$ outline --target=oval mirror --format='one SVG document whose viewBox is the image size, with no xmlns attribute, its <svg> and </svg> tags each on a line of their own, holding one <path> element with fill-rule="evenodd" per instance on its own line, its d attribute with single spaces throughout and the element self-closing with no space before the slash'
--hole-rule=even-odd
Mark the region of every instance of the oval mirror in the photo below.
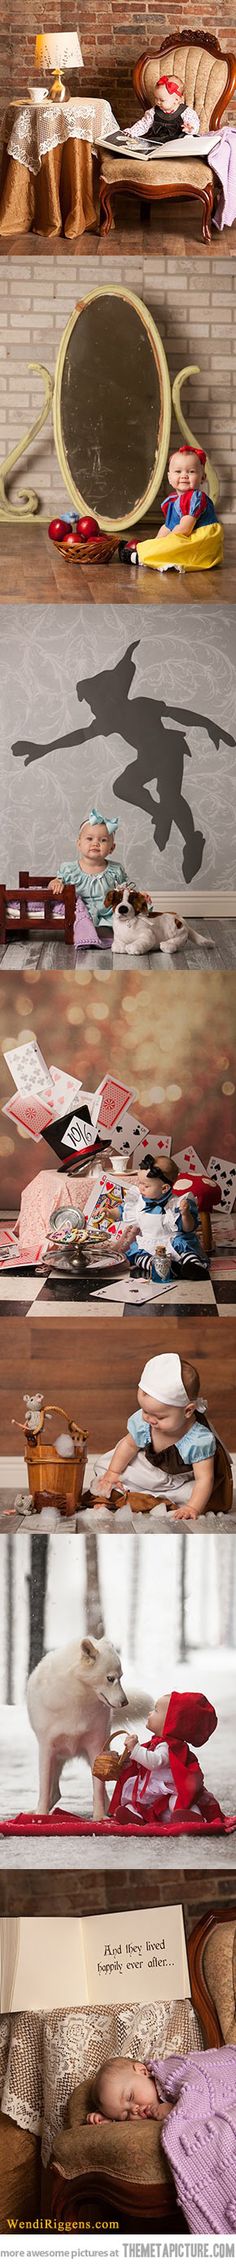
<svg viewBox="0 0 236 2267">
<path fill-rule="evenodd" d="M 101 527 L 115 533 L 142 518 L 149 508 L 162 481 L 169 447 L 171 416 L 171 393 L 167 362 L 160 335 L 150 313 L 138 298 L 119 288 L 104 287 L 91 293 L 71 317 L 61 341 L 55 375 L 54 402 L 54 434 L 61 474 L 76 510 L 95 513 Z"/>
</svg>

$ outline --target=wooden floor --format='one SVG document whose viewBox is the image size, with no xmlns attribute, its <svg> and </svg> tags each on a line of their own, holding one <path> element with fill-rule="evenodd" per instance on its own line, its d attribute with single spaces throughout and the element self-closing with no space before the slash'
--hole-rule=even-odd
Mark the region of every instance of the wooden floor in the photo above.
<svg viewBox="0 0 236 2267">
<path fill-rule="evenodd" d="M 143 567 L 123 567 L 117 556 L 107 565 L 81 567 L 62 557 L 49 539 L 46 525 L 41 522 L 18 527 L 15 519 L 12 524 L 0 522 L 0 604 L 17 603 L 64 603 L 115 604 L 131 605 L 186 606 L 194 603 L 219 605 L 236 601 L 236 529 L 226 529 L 224 565 L 210 571 L 180 574 L 173 571 L 163 575 Z"/>
<path fill-rule="evenodd" d="M 235 1377 L 236 1373 L 236 1321 L 229 1316 L 222 1321 L 208 1316 L 199 1318 L 194 1309 L 190 1319 L 163 1316 L 159 1322 L 157 1308 L 153 1317 L 127 1315 L 124 1329 L 123 1320 L 114 1316 L 112 1320 L 112 1364 L 111 1359 L 111 1319 L 101 1312 L 99 1330 L 95 1316 L 84 1317 L 75 1313 L 64 1322 L 55 1315 L 40 1323 L 36 1311 L 33 1331 L 29 1319 L 7 1316 L 7 1325 L 0 1317 L 0 1455 L 22 1455 L 23 1437 L 12 1424 L 13 1417 L 20 1425 L 24 1420 L 23 1396 L 26 1391 L 41 1390 L 46 1402 L 61 1403 L 87 1433 L 90 1451 L 105 1454 L 123 1434 L 129 1414 L 136 1408 L 138 1383 L 144 1364 L 153 1352 L 178 1351 L 181 1359 L 190 1359 L 199 1371 L 202 1391 L 213 1423 L 232 1453 L 236 1447 Z"/>
<path fill-rule="evenodd" d="M 102 261 L 108 257 L 116 258 L 136 256 L 142 254 L 153 257 L 167 254 L 173 258 L 197 256 L 199 253 L 203 260 L 210 256 L 213 262 L 236 255 L 236 223 L 229 229 L 219 232 L 213 225 L 211 243 L 204 244 L 202 236 L 202 220 L 200 203 L 180 199 L 153 205 L 150 209 L 150 220 L 147 211 L 145 220 L 141 218 L 138 200 L 117 197 L 115 224 L 109 234 L 105 235 L 98 230 L 86 231 L 83 236 L 71 239 L 56 235 L 46 236 L 34 233 L 0 238 L 0 258 L 44 257 L 85 258 L 92 255 Z"/>
<path fill-rule="evenodd" d="M 124 954 L 115 954 L 109 949 L 99 948 L 99 962 L 95 950 L 75 952 L 74 947 L 49 937 L 42 945 L 42 935 L 22 939 L 13 936 L 4 946 L 0 944 L 0 964 L 2 971 L 29 969 L 38 970 L 86 968 L 94 970 L 94 965 L 100 969 L 121 973 L 125 969 L 140 968 L 144 974 L 148 969 L 161 975 L 167 966 L 177 973 L 187 969 L 210 970 L 234 969 L 236 965 L 236 918 L 219 917 L 207 920 L 204 915 L 198 920 L 194 918 L 194 928 L 201 934 L 207 934 L 207 945 L 197 946 L 190 938 L 181 951 L 172 956 L 156 954 L 129 957 Z"/>
</svg>

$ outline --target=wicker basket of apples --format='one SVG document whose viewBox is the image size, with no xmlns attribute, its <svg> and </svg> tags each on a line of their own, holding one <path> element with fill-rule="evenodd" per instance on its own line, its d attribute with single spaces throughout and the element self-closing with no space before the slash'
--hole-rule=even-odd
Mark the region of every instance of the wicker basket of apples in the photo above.
<svg viewBox="0 0 236 2267">
<path fill-rule="evenodd" d="M 117 538 L 113 537 L 100 529 L 97 519 L 92 515 L 84 515 L 79 517 L 72 515 L 70 519 L 59 519 L 51 521 L 48 530 L 49 537 L 68 561 L 80 565 L 102 563 L 106 564 L 110 561 L 117 547 Z"/>
</svg>

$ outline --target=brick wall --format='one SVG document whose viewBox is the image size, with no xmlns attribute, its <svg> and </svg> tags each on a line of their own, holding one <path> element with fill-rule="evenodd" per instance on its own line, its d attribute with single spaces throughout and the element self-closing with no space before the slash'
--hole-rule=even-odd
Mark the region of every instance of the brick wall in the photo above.
<svg viewBox="0 0 236 2267">
<path fill-rule="evenodd" d="M 216 1871 L 203 1873 L 197 1869 L 192 1872 L 191 1866 L 183 1873 L 181 1869 L 165 1872 L 164 1867 L 158 1874 L 152 1869 L 127 1869 L 107 1871 L 100 1864 L 96 1876 L 96 1913 L 143 1909 L 183 1903 L 186 1932 L 188 1937 L 197 1920 L 201 1919 L 204 1913 L 225 1911 L 230 1906 L 234 1915 L 236 1910 L 235 1876 L 232 1872 L 226 1875 Z M 48 1873 L 44 1868 L 33 1872 L 17 1870 L 10 1876 L 10 1890 L 8 1873 L 0 1877 L 0 1913 L 9 1909 L 12 1916 L 21 1912 L 48 1914 Z M 84 1915 L 84 1876 L 80 1871 L 60 1871 L 56 1868 L 53 1872 L 53 1909 L 60 1915 Z M 86 1871 L 86 1915 L 94 1915 L 94 1869 Z"/>
<path fill-rule="evenodd" d="M 132 66 L 142 50 L 156 39 L 160 42 L 177 29 L 181 30 L 192 17 L 192 7 L 186 9 L 186 0 L 170 0 L 167 6 L 160 0 L 127 0 L 104 0 L 49 0 L 40 0 L 40 11 L 37 0 L 23 0 L 4 0 L 0 0 L 0 78 L 1 92 L 5 97 L 23 92 L 33 77 L 34 47 L 35 33 L 40 28 L 54 29 L 79 27 L 84 64 L 83 93 L 95 88 L 108 96 L 121 122 L 128 116 L 134 116 L 134 109 L 131 80 Z M 200 0 L 192 19 L 210 38 L 211 32 L 218 37 L 222 48 L 228 50 L 235 48 L 235 22 L 232 0 L 225 0 L 222 6 L 214 0 Z M 81 77 L 73 83 L 81 92 Z"/>
<path fill-rule="evenodd" d="M 236 372 L 234 347 L 236 296 L 236 264 L 226 256 L 217 268 L 210 257 L 182 262 L 165 257 L 153 258 L 150 253 L 123 259 L 111 254 L 106 259 L 106 283 L 124 284 L 142 298 L 152 310 L 163 339 L 172 380 L 177 371 L 187 364 L 200 364 L 200 375 L 192 379 L 184 394 L 186 413 L 196 437 L 210 452 L 220 474 L 220 503 L 225 522 L 236 518 L 236 421 L 235 414 Z M 1 333 L 0 356 L 0 458 L 1 462 L 36 418 L 43 398 L 40 380 L 26 368 L 29 361 L 45 363 L 53 373 L 60 339 L 74 305 L 102 278 L 97 254 L 69 262 L 63 258 L 33 258 L 0 263 L 0 317 Z M 35 441 L 27 457 L 17 469 L 12 495 L 28 483 L 37 489 L 45 515 L 65 502 L 65 493 L 56 456 L 51 419 Z"/>
</svg>

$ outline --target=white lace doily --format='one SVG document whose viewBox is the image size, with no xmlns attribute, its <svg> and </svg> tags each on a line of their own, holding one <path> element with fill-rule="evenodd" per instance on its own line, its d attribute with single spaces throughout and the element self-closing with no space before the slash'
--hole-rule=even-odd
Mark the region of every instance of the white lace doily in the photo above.
<svg viewBox="0 0 236 2267">
<path fill-rule="evenodd" d="M 179 2052 L 184 2054 L 203 2045 L 198 2020 L 189 2001 L 167 2004 L 113 2008 L 98 2007 L 60 2010 L 45 2016 L 41 2014 L 24 2014 L 0 2019 L 0 2089 L 1 2107 L 21 2128 L 42 2136 L 42 2156 L 44 2164 L 48 2162 L 54 2147 L 57 2134 L 65 2119 L 67 2103 L 75 2087 L 81 2080 L 94 2074 L 100 2063 L 110 2056 L 128 2054 L 143 2058 Z"/>
<path fill-rule="evenodd" d="M 44 104 L 38 106 L 30 102 L 17 110 L 7 142 L 8 155 L 29 169 L 35 175 L 40 169 L 41 162 L 44 155 L 58 145 L 62 145 L 69 139 L 85 140 L 95 145 L 106 138 L 117 126 L 109 102 L 101 98 L 95 99 L 77 97 L 59 105 L 47 99 Z"/>
</svg>

